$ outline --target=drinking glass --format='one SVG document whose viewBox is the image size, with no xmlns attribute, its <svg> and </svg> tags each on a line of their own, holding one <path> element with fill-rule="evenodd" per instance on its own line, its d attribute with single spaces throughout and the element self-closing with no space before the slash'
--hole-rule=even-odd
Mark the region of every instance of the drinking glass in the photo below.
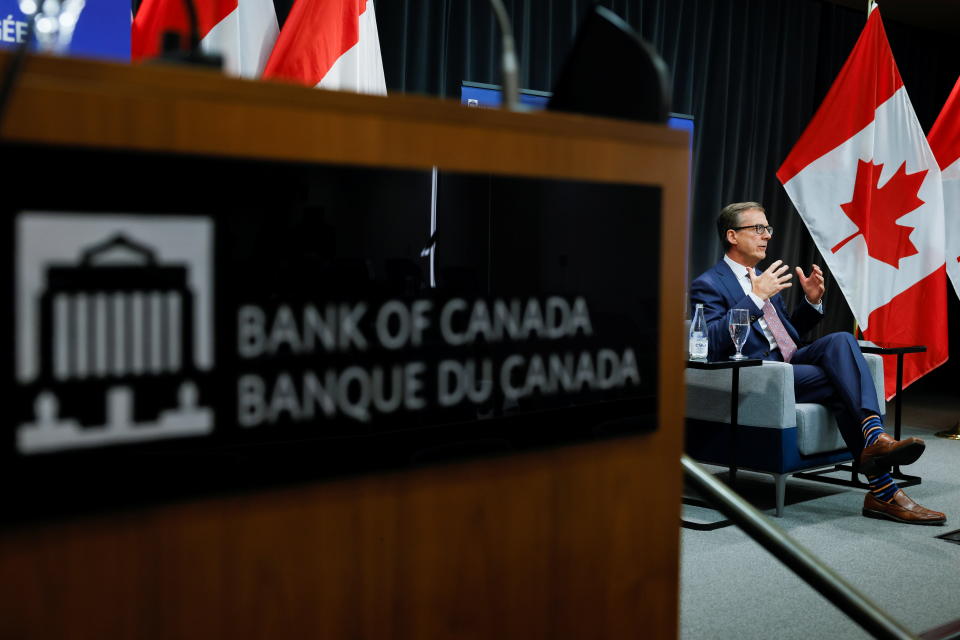
<svg viewBox="0 0 960 640">
<path fill-rule="evenodd" d="M 746 341 L 748 336 L 750 327 L 749 322 L 749 312 L 745 309 L 730 309 L 728 316 L 728 321 L 729 331 L 733 342 L 736 348 L 736 353 L 730 358 L 733 360 L 742 360 L 747 358 L 741 352 L 742 348 Z"/>
</svg>

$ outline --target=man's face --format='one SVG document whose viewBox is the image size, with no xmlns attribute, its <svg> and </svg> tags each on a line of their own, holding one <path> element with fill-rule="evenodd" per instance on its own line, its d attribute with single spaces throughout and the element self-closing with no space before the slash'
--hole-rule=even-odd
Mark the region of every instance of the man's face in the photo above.
<svg viewBox="0 0 960 640">
<path fill-rule="evenodd" d="M 727 239 L 731 246 L 728 253 L 733 260 L 746 266 L 753 267 L 766 257 L 767 244 L 771 236 L 765 232 L 759 235 L 753 228 L 727 231 Z M 737 227 L 741 227 L 758 224 L 767 226 L 768 222 L 764 212 L 757 209 L 749 209 L 740 213 Z"/>
</svg>

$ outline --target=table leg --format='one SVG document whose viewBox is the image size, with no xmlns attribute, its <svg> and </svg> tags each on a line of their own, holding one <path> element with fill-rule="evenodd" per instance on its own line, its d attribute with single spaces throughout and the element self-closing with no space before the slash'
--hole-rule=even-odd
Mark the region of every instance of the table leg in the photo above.
<svg viewBox="0 0 960 640">
<path fill-rule="evenodd" d="M 731 424 L 729 460 L 730 464 L 729 468 L 728 485 L 733 487 L 736 481 L 737 467 L 736 453 L 737 448 L 738 414 L 739 404 L 738 400 L 739 392 L 739 368 L 735 366 L 732 370 L 731 399 Z"/>
<path fill-rule="evenodd" d="M 903 362 L 904 354 L 900 353 L 897 357 L 896 391 L 895 404 L 894 438 L 898 440 L 901 438 L 901 401 L 903 370 Z"/>
<path fill-rule="evenodd" d="M 896 393 L 894 407 L 894 437 L 897 441 L 901 439 L 901 427 L 902 405 L 901 401 L 903 373 L 903 365 L 904 353 L 897 353 Z M 891 471 L 891 475 L 894 479 L 898 480 L 901 487 L 913 486 L 922 483 L 921 477 L 905 474 L 901 472 L 899 465 L 894 465 Z"/>
</svg>

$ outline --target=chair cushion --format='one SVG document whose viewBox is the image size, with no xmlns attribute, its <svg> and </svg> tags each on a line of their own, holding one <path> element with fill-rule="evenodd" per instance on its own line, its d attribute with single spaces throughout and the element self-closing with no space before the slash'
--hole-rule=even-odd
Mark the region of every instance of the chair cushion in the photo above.
<svg viewBox="0 0 960 640">
<path fill-rule="evenodd" d="M 797 447 L 802 455 L 807 456 L 836 451 L 846 447 L 835 420 L 826 407 L 820 404 L 806 403 L 796 403 Z"/>
</svg>

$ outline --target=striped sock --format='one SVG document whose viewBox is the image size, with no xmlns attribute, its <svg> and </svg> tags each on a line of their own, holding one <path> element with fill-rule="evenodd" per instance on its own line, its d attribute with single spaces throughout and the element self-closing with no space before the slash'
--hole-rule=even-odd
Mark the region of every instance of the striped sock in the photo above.
<svg viewBox="0 0 960 640">
<path fill-rule="evenodd" d="M 875 415 L 871 415 L 863 420 L 861 427 L 864 438 L 864 448 L 874 444 L 880 435 L 884 433 L 883 426 L 879 416 Z"/>
<path fill-rule="evenodd" d="M 867 476 L 871 494 L 878 500 L 885 503 L 891 502 L 894 494 L 898 491 L 899 487 L 893 480 L 888 472 L 878 476 Z"/>
</svg>

